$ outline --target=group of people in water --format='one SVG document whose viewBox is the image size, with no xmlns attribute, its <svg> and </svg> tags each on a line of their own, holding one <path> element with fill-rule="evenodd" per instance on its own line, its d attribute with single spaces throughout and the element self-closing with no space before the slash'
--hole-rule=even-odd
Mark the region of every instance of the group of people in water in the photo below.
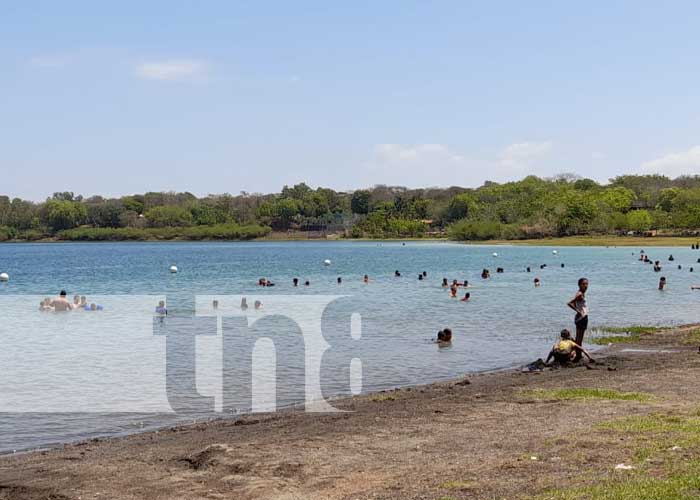
<svg viewBox="0 0 700 500">
<path fill-rule="evenodd" d="M 88 303 L 86 295 L 74 295 L 72 302 L 67 299 L 67 293 L 65 290 L 61 290 L 58 297 L 52 299 L 48 297 L 40 301 L 39 310 L 42 312 L 56 312 L 79 311 L 102 311 L 104 306 L 94 303 Z"/>
<path fill-rule="evenodd" d="M 657 260 L 652 261 L 644 250 L 640 250 L 639 261 L 644 263 L 653 264 L 653 268 L 654 272 L 659 272 L 662 270 L 661 261 Z M 659 278 L 658 289 L 660 291 L 664 291 L 667 285 L 667 280 L 665 276 Z M 675 257 L 671 253 L 668 258 L 668 262 L 675 262 Z M 700 244 L 692 244 L 690 249 L 700 249 Z M 700 289 L 700 285 L 691 285 L 691 290 L 696 290 Z M 682 270 L 682 265 L 678 264 L 676 269 Z M 694 267 L 689 267 L 689 272 L 694 272 Z M 696 262 L 700 263 L 700 258 L 698 258 Z"/>
</svg>

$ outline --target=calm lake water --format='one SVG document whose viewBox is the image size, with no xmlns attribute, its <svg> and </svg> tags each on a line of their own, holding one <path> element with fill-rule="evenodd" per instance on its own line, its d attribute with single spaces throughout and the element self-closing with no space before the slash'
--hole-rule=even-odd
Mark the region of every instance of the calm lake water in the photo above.
<svg viewBox="0 0 700 500">
<path fill-rule="evenodd" d="M 314 316 L 313 303 L 330 302 L 318 320 L 329 347 L 321 368 L 323 395 L 328 398 L 360 390 L 349 382 L 351 358 L 362 360 L 361 392 L 452 378 L 467 373 L 521 364 L 545 355 L 562 327 L 573 329 L 573 314 L 564 304 L 575 294 L 577 278 L 585 275 L 591 281 L 588 296 L 591 326 L 643 324 L 662 325 L 697 322 L 700 292 L 691 292 L 690 284 L 700 284 L 700 251 L 681 248 L 644 248 L 653 260 L 662 260 L 663 271 L 655 274 L 651 265 L 638 262 L 639 248 L 566 248 L 513 246 L 471 246 L 445 243 L 393 242 L 248 242 L 232 243 L 0 244 L 0 272 L 10 273 L 11 281 L 0 284 L 0 306 L 2 310 L 0 364 L 5 375 L 0 380 L 0 451 L 5 452 L 100 436 L 118 435 L 154 427 L 245 412 L 251 408 L 250 383 L 244 372 L 251 357 L 249 337 L 235 336 L 224 356 L 212 346 L 229 320 L 216 318 L 210 299 L 219 298 L 221 316 L 240 314 L 238 295 L 247 296 L 254 322 L 253 301 L 262 300 L 264 309 L 279 313 L 260 320 L 248 334 L 252 338 L 270 337 L 277 355 L 277 405 L 282 406 L 302 402 L 305 376 L 300 327 L 283 314 Z M 216 403 L 216 411 L 187 395 L 177 401 L 177 413 L 167 412 L 165 372 L 178 384 L 194 380 L 201 395 L 222 382 L 227 395 Z M 43 296 L 55 296 L 61 288 L 104 305 L 102 312 L 39 313 L 38 302 Z M 441 278 L 470 280 L 470 302 L 450 299 Z M 439 328 L 452 327 L 455 340 L 450 348 L 439 348 L 430 341 Z M 196 334 L 197 370 L 188 370 L 187 339 Z M 167 300 L 169 315 L 162 321 L 152 316 L 158 298 Z M 171 347 L 166 368 L 166 335 L 176 329 L 180 335 Z M 361 338 L 352 335 L 353 314 L 361 319 Z M 259 288 L 256 281 L 263 276 L 277 283 L 275 287 Z M 660 293 L 656 286 L 661 275 L 667 277 L 668 289 Z M 490 268 L 492 279 L 481 280 L 481 269 Z M 292 287 L 293 276 L 312 284 Z M 175 263 L 180 271 L 175 275 L 167 270 Z M 429 277 L 421 282 L 416 277 L 424 270 Z M 542 279 L 542 287 L 533 287 L 534 277 Z M 369 285 L 362 282 L 363 274 L 371 276 Z M 317 296 L 342 297 L 316 301 Z"/>
</svg>

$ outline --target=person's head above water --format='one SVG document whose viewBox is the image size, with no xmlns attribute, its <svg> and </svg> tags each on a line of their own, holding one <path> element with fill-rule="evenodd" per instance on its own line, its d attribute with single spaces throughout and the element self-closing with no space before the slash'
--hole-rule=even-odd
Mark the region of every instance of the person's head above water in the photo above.
<svg viewBox="0 0 700 500">
<path fill-rule="evenodd" d="M 452 330 L 449 328 L 445 328 L 442 330 L 443 334 L 443 340 L 447 342 L 451 341 L 452 335 Z"/>
</svg>

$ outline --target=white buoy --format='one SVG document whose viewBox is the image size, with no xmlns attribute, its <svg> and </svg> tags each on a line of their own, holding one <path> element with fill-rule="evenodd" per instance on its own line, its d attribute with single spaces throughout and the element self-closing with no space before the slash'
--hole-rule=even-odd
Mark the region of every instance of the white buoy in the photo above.
<svg viewBox="0 0 700 500">
<path fill-rule="evenodd" d="M 493 257 L 498 257 L 498 253 L 495 252 L 491 255 L 493 255 Z"/>
<path fill-rule="evenodd" d="M 169 269 L 171 273 L 177 273 L 178 271 L 178 270 L 177 266 L 173 265 L 169 267 Z"/>
<path fill-rule="evenodd" d="M 9 276 L 7 273 L 3 272 L 4 273 L 0 273 L 0 281 L 5 282 L 9 281 Z"/>
<path fill-rule="evenodd" d="M 558 252 L 557 250 L 552 250 L 552 254 L 556 255 Z"/>
<path fill-rule="evenodd" d="M 324 265 L 326 266 L 330 266 L 331 264 L 331 260 L 329 259 L 325 259 L 324 261 Z"/>
</svg>

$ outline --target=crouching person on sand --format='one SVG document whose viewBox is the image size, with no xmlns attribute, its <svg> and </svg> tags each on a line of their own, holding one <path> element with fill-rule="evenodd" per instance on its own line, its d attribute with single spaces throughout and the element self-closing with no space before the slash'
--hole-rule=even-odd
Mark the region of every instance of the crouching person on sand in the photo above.
<svg viewBox="0 0 700 500">
<path fill-rule="evenodd" d="M 565 364 L 574 361 L 580 353 L 584 354 L 592 363 L 594 360 L 584 348 L 571 339 L 571 334 L 567 329 L 561 330 L 561 339 L 554 345 L 547 358 L 544 364 L 549 364 L 550 359 L 554 358 L 555 362 L 561 364 Z"/>
</svg>

